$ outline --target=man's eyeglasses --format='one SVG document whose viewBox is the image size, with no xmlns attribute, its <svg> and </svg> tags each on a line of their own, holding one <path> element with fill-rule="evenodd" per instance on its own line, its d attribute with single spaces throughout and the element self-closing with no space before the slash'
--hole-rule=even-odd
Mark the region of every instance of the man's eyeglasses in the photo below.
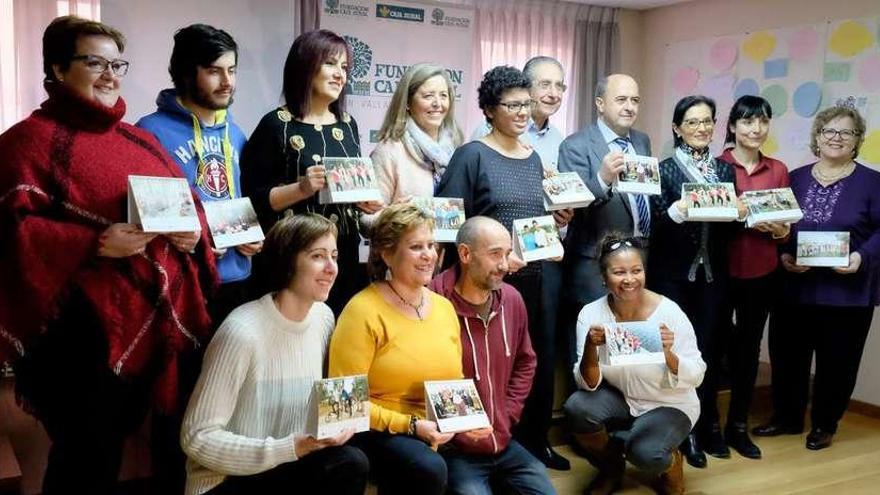
<svg viewBox="0 0 880 495">
<path fill-rule="evenodd" d="M 82 60 L 89 71 L 96 74 L 103 74 L 109 68 L 115 76 L 120 77 L 127 75 L 130 64 L 129 62 L 121 59 L 108 60 L 98 55 L 76 55 L 71 58 L 72 61 Z"/>
<path fill-rule="evenodd" d="M 823 138 L 830 141 L 836 137 L 843 141 L 849 141 L 853 139 L 860 134 L 857 131 L 849 129 L 841 129 L 841 130 L 830 128 L 823 128 L 820 132 Z"/>
<path fill-rule="evenodd" d="M 713 128 L 715 124 L 714 119 L 705 119 L 701 120 L 695 119 L 690 119 L 683 121 L 682 126 L 687 128 L 691 130 L 695 130 L 702 126 L 706 128 Z"/>
<path fill-rule="evenodd" d="M 514 114 L 518 113 L 522 110 L 530 111 L 535 104 L 535 101 L 527 100 L 529 101 L 511 102 L 500 102 L 499 105 L 505 107 L 508 113 Z"/>
<path fill-rule="evenodd" d="M 536 83 L 537 87 L 544 91 L 548 90 L 552 87 L 556 87 L 554 88 L 561 93 L 564 93 L 568 87 L 563 83 L 561 82 L 554 82 L 547 80 L 543 80 Z"/>
</svg>

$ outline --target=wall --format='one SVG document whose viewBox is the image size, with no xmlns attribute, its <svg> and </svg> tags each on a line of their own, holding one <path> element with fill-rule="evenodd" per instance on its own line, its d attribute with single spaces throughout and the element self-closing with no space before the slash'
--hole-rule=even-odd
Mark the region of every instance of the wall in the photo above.
<svg viewBox="0 0 880 495">
<path fill-rule="evenodd" d="M 291 0 L 242 0 L 234 2 L 203 0 L 152 0 L 148 2 L 134 2 L 126 0 L 102 0 L 102 21 L 121 30 L 128 40 L 124 57 L 134 63 L 123 84 L 122 94 L 128 105 L 125 121 L 134 122 L 143 115 L 155 111 L 155 100 L 159 90 L 172 86 L 167 70 L 173 43 L 173 34 L 179 28 L 194 23 L 205 23 L 225 30 L 231 34 L 239 45 L 238 78 L 234 104 L 231 109 L 234 117 L 248 136 L 262 116 L 280 103 L 282 68 L 293 37 L 293 9 Z"/>
<path fill-rule="evenodd" d="M 700 0 L 692 2 L 638 12 L 628 11 L 621 18 L 622 68 L 635 76 L 639 82 L 643 102 L 639 119 L 641 128 L 648 132 L 656 148 L 668 138 L 671 132 L 668 122 L 671 118 L 671 108 L 663 108 L 665 51 L 668 44 L 681 41 L 833 20 L 875 16 L 880 15 L 880 3 L 876 0 L 848 0 L 844 2 L 823 2 L 795 0 L 740 0 L 734 3 L 727 0 Z M 880 354 L 880 310 L 877 310 L 864 353 L 854 399 L 880 406 L 880 361 L 871 358 Z"/>
</svg>

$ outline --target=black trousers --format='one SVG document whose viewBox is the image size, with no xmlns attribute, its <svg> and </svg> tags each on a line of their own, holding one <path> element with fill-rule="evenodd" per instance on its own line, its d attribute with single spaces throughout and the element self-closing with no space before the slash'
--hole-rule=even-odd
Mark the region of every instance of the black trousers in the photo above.
<svg viewBox="0 0 880 495">
<path fill-rule="evenodd" d="M 816 359 L 811 412 L 812 426 L 834 433 L 846 409 L 856 383 L 860 362 L 874 312 L 874 307 L 851 307 L 793 304 L 788 304 L 773 312 L 769 337 L 769 347 L 772 369 L 772 385 L 775 421 L 788 425 L 799 426 L 804 425 L 804 417 L 808 401 L 811 364 L 814 354 Z"/>
<path fill-rule="evenodd" d="M 268 471 L 250 476 L 229 476 L 220 485 L 205 493 L 210 495 L 291 494 L 362 495 L 365 489 L 369 472 L 369 463 L 365 454 L 355 447 L 345 445 L 337 447 L 328 447 L 312 453 L 296 461 L 282 464 Z"/>
<path fill-rule="evenodd" d="M 152 381 L 147 378 L 122 379 L 111 371 L 107 363 L 107 344 L 84 300 L 74 295 L 41 339 L 25 356 L 15 363 L 16 389 L 44 426 L 51 441 L 42 493 L 47 495 L 71 493 L 108 494 L 116 493 L 125 437 L 141 425 L 149 408 Z"/>
<path fill-rule="evenodd" d="M 728 424 L 735 423 L 747 423 L 754 388 L 757 375 L 761 341 L 764 329 L 778 289 L 776 274 L 772 273 L 761 277 L 746 279 L 730 278 L 730 298 L 732 309 L 736 316 L 736 321 L 729 339 L 728 354 L 730 373 L 731 394 L 727 420 Z"/>
<path fill-rule="evenodd" d="M 717 390 L 730 324 L 725 319 L 725 315 L 729 316 L 727 299 L 728 293 L 728 280 L 723 277 L 717 277 L 711 282 L 706 282 L 703 270 L 698 270 L 695 282 L 662 279 L 652 280 L 651 289 L 665 296 L 678 304 L 691 321 L 702 357 L 707 366 L 703 381 L 697 389 L 701 407 L 700 417 L 693 429 L 699 435 L 704 435 L 713 424 L 719 421 L 717 402 Z"/>
<path fill-rule="evenodd" d="M 524 274 L 516 274 L 507 278 L 507 282 L 514 286 L 522 295 L 528 314 L 530 339 L 537 358 L 536 370 L 530 393 L 525 403 L 520 423 L 515 428 L 514 433 L 521 444 L 529 450 L 541 449 L 546 443 L 548 430 L 551 426 L 554 388 L 555 344 L 555 312 L 558 305 L 554 304 L 552 310 L 548 307 L 544 292 L 559 293 L 558 282 L 545 285 L 545 279 L 542 270 Z M 550 312 L 553 311 L 553 318 L 548 322 Z"/>
</svg>

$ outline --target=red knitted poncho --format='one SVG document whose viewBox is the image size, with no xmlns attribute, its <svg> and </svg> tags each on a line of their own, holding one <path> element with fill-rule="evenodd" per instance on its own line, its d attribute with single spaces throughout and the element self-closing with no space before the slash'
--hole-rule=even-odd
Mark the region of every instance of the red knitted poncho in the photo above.
<svg viewBox="0 0 880 495">
<path fill-rule="evenodd" d="M 100 326 L 109 348 L 109 367 L 120 376 L 137 376 L 158 361 L 163 364 L 155 389 L 157 405 L 166 411 L 175 405 L 178 351 L 206 343 L 211 328 L 204 295 L 215 286 L 217 278 L 205 228 L 195 254 L 180 253 L 162 236 L 157 236 L 142 254 L 116 260 L 97 256 L 99 235 L 111 224 L 126 221 L 127 175 L 181 176 L 156 140 L 148 133 L 120 121 L 126 110 L 122 99 L 111 109 L 60 88 L 49 88 L 50 98 L 32 115 L 0 135 L 0 331 L 0 359 L 24 355 L 35 338 L 44 331 L 48 322 L 62 313 L 67 296 L 73 289 L 84 295 L 97 319 L 79 324 Z"/>
</svg>

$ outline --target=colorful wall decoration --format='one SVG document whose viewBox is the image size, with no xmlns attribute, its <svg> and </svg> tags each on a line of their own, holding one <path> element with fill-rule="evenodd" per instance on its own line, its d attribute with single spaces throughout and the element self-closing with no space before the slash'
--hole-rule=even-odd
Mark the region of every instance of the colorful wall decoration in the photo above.
<svg viewBox="0 0 880 495">
<path fill-rule="evenodd" d="M 664 129 L 668 128 L 675 103 L 683 96 L 691 94 L 704 94 L 716 100 L 718 121 L 712 146 L 713 151 L 720 153 L 723 148 L 727 116 L 734 101 L 742 95 L 760 95 L 770 102 L 774 114 L 770 135 L 762 151 L 782 160 L 792 169 L 816 160 L 809 149 L 809 136 L 813 118 L 818 111 L 844 100 L 855 106 L 866 119 L 868 127 L 859 160 L 880 169 L 880 38 L 880 17 L 837 21 L 675 43 L 667 47 Z M 663 145 L 660 155 L 667 156 L 672 150 L 671 130 L 667 140 Z"/>
</svg>

